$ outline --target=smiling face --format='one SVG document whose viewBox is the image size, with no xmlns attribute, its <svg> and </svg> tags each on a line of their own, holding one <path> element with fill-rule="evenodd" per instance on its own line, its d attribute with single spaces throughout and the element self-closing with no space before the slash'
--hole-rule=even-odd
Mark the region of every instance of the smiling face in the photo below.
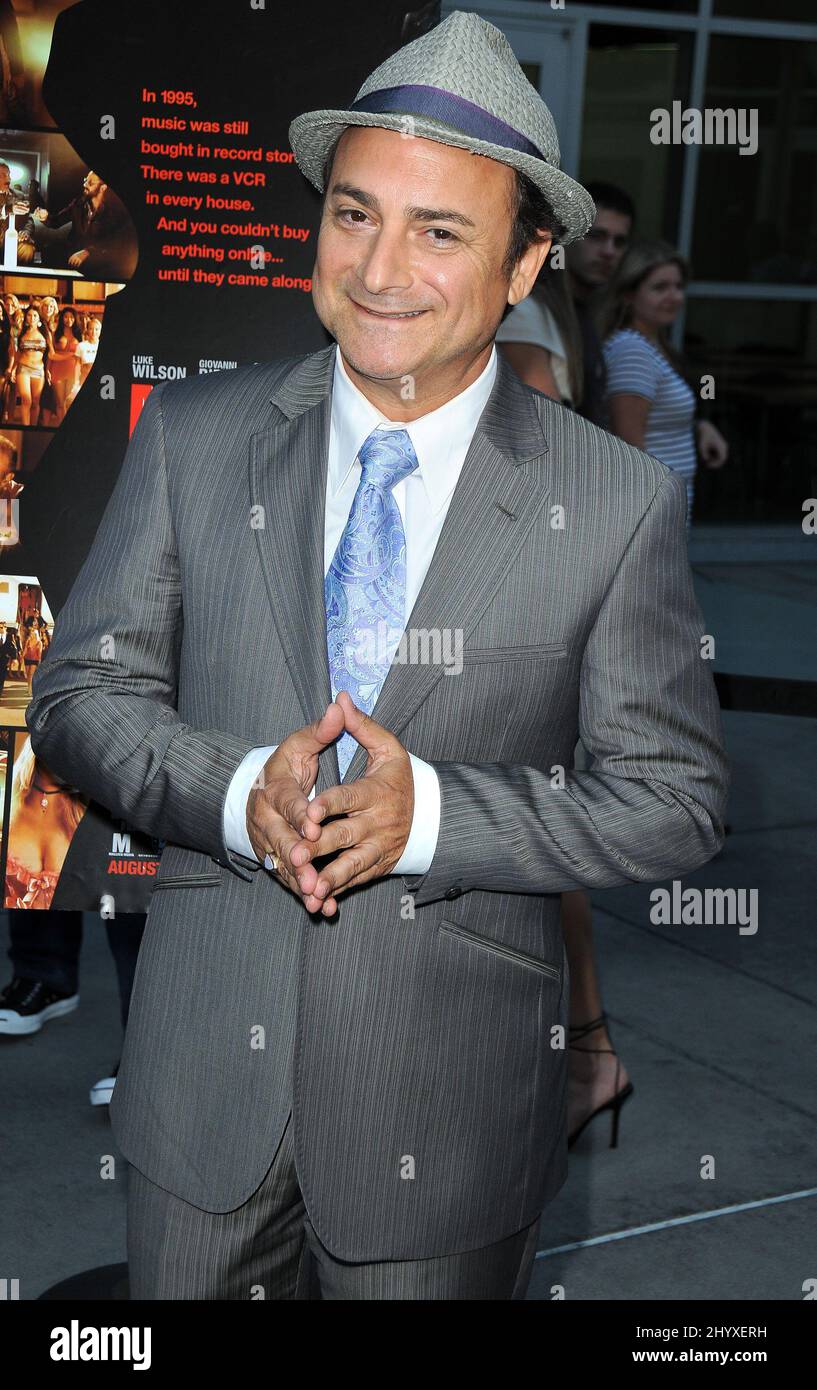
<svg viewBox="0 0 817 1390">
<path fill-rule="evenodd" d="M 433 141 L 375 127 L 349 127 L 338 142 L 325 198 L 313 277 L 313 297 L 318 317 L 339 345 L 348 372 L 359 388 L 392 419 L 409 420 L 438 407 L 475 380 L 487 363 L 493 338 L 507 302 L 516 303 L 528 293 L 550 245 L 549 238 L 527 249 L 509 280 L 502 267 L 512 228 L 513 170 L 499 162 Z M 404 401 L 406 379 L 411 377 L 413 398 Z"/>
</svg>

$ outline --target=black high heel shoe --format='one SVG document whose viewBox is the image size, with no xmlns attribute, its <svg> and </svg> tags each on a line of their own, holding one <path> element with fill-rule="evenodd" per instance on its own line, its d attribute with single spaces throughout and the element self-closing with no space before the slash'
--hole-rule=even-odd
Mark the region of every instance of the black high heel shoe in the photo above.
<svg viewBox="0 0 817 1390">
<path fill-rule="evenodd" d="M 628 1081 L 622 1089 L 618 1091 L 618 1082 L 621 1066 L 619 1059 L 613 1048 L 582 1048 L 571 1038 L 569 1046 L 583 1052 L 609 1053 L 616 1056 L 615 1093 L 610 1099 L 592 1111 L 576 1129 L 568 1135 L 568 1150 L 572 1147 L 590 1121 L 607 1109 L 612 1111 L 611 1137 L 609 1147 L 617 1147 L 620 1111 L 624 1103 L 634 1090 L 632 1083 Z M 580 1026 L 571 1026 L 569 1032 L 578 1039 L 584 1038 L 591 1032 L 606 1024 L 607 1016 L 603 1013 L 598 1018 Z"/>
</svg>

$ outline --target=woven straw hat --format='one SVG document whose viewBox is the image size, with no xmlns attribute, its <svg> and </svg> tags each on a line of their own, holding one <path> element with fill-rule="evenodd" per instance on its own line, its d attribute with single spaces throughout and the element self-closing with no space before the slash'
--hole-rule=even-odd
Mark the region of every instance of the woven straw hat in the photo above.
<svg viewBox="0 0 817 1390">
<path fill-rule="evenodd" d="M 397 51 L 366 79 L 348 110 L 312 110 L 293 119 L 288 137 L 298 166 L 313 185 L 323 193 L 324 162 L 345 128 L 352 126 L 373 126 L 407 133 L 479 153 L 522 171 L 543 192 L 566 231 L 559 240 L 563 246 L 584 236 L 593 224 L 596 208 L 586 188 L 559 170 L 560 151 L 552 112 L 527 79 L 502 31 L 473 13 L 455 11 L 431 31 Z"/>
</svg>

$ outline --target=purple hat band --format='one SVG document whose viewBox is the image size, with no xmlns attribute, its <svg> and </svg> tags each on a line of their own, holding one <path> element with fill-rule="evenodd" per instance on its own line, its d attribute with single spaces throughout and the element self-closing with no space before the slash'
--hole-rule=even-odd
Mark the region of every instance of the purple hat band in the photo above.
<svg viewBox="0 0 817 1390">
<path fill-rule="evenodd" d="M 426 116 L 444 123 L 465 134 L 482 141 L 512 149 L 550 163 L 532 141 L 514 128 L 470 101 L 439 88 L 422 85 L 409 84 L 373 91 L 355 101 L 349 109 L 353 111 L 379 113 L 392 112 L 416 116 Z"/>
</svg>

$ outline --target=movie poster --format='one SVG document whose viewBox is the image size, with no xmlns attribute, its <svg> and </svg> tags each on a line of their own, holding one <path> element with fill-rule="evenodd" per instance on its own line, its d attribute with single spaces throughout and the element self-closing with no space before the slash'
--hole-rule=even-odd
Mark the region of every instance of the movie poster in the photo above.
<svg viewBox="0 0 817 1390">
<path fill-rule="evenodd" d="M 345 106 L 371 68 L 435 21 L 436 4 L 406 14 L 402 0 L 285 12 L 260 0 L 240 6 L 181 0 L 118 6 L 107 0 L 0 0 L 0 727 L 3 810 L 0 862 L 6 908 L 146 911 L 163 844 L 115 819 L 33 756 L 24 720 L 33 675 L 47 650 L 55 618 L 88 552 L 144 401 L 156 383 L 320 349 L 328 340 L 311 306 L 311 276 L 321 199 L 298 171 L 286 135 L 292 117 L 312 105 Z"/>
</svg>

